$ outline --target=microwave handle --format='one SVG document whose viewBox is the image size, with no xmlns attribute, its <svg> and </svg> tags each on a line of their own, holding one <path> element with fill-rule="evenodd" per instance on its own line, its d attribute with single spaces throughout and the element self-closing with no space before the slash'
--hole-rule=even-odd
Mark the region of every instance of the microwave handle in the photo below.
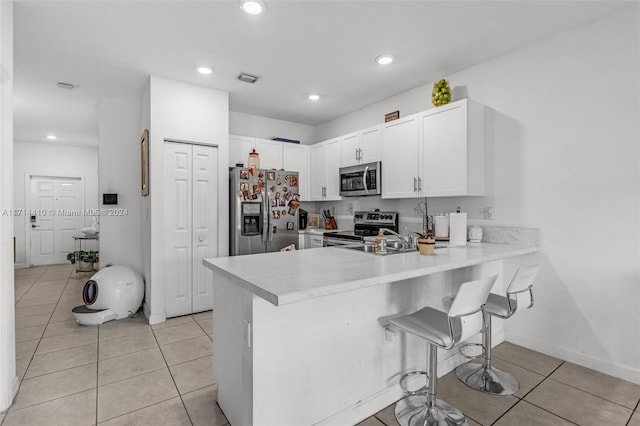
<svg viewBox="0 0 640 426">
<path fill-rule="evenodd" d="M 364 188 L 364 189 L 367 194 L 369 193 L 368 186 L 368 176 L 369 166 L 366 166 L 363 174 Z"/>
</svg>

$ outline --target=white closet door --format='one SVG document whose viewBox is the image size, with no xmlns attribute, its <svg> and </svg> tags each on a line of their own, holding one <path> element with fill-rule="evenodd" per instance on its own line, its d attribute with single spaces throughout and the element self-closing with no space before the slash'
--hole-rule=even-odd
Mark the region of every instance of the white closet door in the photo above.
<svg viewBox="0 0 640 426">
<path fill-rule="evenodd" d="M 164 143 L 164 210 L 165 218 L 164 223 L 165 253 L 164 271 L 165 293 L 165 309 L 167 318 L 191 313 L 192 307 L 192 279 L 193 267 L 192 244 L 192 145 L 176 143 Z"/>
<path fill-rule="evenodd" d="M 192 309 L 194 313 L 213 309 L 213 278 L 212 271 L 202 265 L 203 259 L 217 257 L 218 253 L 217 245 L 218 239 L 217 224 L 218 220 L 217 183 L 218 152 L 217 147 L 193 145 L 193 231 L 193 288 Z"/>
</svg>

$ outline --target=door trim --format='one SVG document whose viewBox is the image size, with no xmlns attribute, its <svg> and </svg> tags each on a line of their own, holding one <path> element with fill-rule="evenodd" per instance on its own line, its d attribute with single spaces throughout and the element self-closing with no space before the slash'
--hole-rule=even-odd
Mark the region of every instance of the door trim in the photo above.
<svg viewBox="0 0 640 426">
<path fill-rule="evenodd" d="M 218 144 L 214 144 L 203 142 L 199 142 L 183 140 L 165 138 L 164 141 L 166 143 L 178 143 L 183 144 L 196 145 L 214 147 L 218 148 L 219 146 Z"/>
<path fill-rule="evenodd" d="M 36 178 L 42 178 L 74 180 L 79 180 L 82 185 L 82 197 L 83 195 L 82 209 L 86 209 L 86 180 L 84 176 L 69 176 L 44 173 L 39 173 L 25 172 L 25 211 L 31 210 L 31 179 Z M 25 223 L 24 227 L 25 231 L 25 268 L 32 267 L 31 244 L 30 223 L 25 214 Z"/>
</svg>

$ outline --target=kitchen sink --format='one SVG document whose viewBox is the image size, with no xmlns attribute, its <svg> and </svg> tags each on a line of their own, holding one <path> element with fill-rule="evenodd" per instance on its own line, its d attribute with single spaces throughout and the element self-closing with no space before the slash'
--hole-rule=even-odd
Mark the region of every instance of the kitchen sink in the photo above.
<svg viewBox="0 0 640 426">
<path fill-rule="evenodd" d="M 340 248 L 342 248 L 357 251 L 374 254 L 375 246 L 372 244 L 365 244 L 363 245 L 344 246 Z M 383 255 L 397 254 L 407 252 L 409 251 L 402 251 L 400 243 L 394 244 L 389 243 L 387 246 L 387 253 Z"/>
<path fill-rule="evenodd" d="M 387 243 L 387 253 L 383 255 L 388 255 L 404 253 L 409 253 L 418 250 L 407 249 L 402 251 L 402 244 L 398 241 L 391 241 Z M 353 245 L 343 246 L 339 247 L 342 248 L 366 253 L 375 254 L 375 244 L 364 244 L 362 245 Z M 435 249 L 447 248 L 447 245 L 436 245 Z"/>
</svg>

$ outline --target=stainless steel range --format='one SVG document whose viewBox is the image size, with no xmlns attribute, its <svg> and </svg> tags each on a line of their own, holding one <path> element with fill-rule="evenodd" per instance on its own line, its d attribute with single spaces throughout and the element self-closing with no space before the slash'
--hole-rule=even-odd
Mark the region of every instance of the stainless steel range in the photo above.
<svg viewBox="0 0 640 426">
<path fill-rule="evenodd" d="M 399 212 L 357 211 L 354 216 L 354 231 L 326 231 L 323 235 L 323 245 L 326 247 L 353 244 L 360 242 L 364 242 L 365 237 L 375 237 L 381 228 L 388 228 L 398 233 L 398 224 Z"/>
</svg>

